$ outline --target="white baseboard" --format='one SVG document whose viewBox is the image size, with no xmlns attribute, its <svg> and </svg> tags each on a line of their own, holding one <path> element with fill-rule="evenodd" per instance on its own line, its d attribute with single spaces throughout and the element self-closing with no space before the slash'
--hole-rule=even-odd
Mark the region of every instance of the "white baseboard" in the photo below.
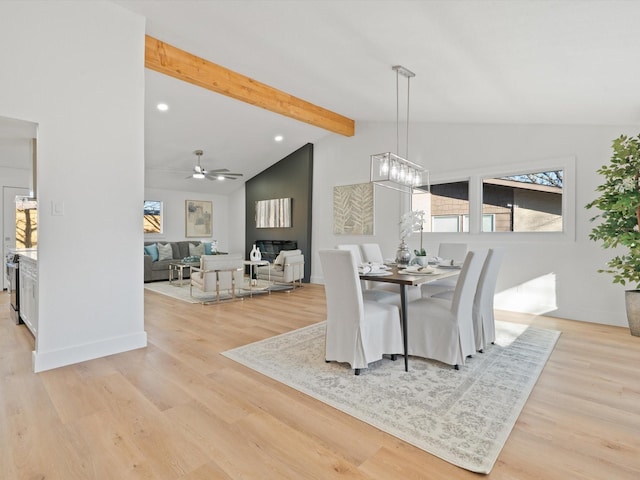
<svg viewBox="0 0 640 480">
<path fill-rule="evenodd" d="M 147 346 L 147 333 L 144 331 L 124 336 L 112 338 L 96 342 L 78 345 L 67 348 L 45 352 L 32 351 L 32 363 L 34 372 L 40 372 L 97 358 L 145 347 Z"/>
</svg>

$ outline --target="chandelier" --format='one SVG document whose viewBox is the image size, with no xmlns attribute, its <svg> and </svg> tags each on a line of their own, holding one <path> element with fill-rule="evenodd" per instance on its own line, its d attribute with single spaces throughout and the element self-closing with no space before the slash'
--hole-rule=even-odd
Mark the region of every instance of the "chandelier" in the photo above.
<svg viewBox="0 0 640 480">
<path fill-rule="evenodd" d="M 408 160 L 409 124 L 410 80 L 415 74 L 403 66 L 398 65 L 391 67 L 396 73 L 396 150 L 398 154 L 389 152 L 370 155 L 371 163 L 370 181 L 378 185 L 407 193 L 412 193 L 414 188 L 425 185 L 424 177 L 429 175 L 424 167 Z M 399 155 L 399 78 L 400 74 L 407 78 L 406 135 L 406 143 L 405 158 Z"/>
</svg>

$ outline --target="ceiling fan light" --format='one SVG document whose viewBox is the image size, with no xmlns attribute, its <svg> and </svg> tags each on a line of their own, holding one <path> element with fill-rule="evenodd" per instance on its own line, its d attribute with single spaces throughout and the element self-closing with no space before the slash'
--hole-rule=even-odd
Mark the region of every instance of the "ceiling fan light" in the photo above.
<svg viewBox="0 0 640 480">
<path fill-rule="evenodd" d="M 217 180 L 221 181 L 225 180 L 225 177 L 222 175 L 218 175 L 217 178 Z"/>
<path fill-rule="evenodd" d="M 193 174 L 193 178 L 198 179 L 204 179 L 205 177 L 205 175 L 203 173 L 199 172 L 194 172 Z"/>
</svg>

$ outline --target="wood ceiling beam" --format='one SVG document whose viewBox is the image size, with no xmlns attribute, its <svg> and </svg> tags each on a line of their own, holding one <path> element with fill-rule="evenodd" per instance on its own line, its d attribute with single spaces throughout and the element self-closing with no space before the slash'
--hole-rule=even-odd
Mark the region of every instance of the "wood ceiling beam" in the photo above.
<svg viewBox="0 0 640 480">
<path fill-rule="evenodd" d="M 145 39 L 145 67 L 150 69 L 253 105 L 345 136 L 354 136 L 355 124 L 353 120 L 291 95 L 182 50 L 147 35 Z"/>
</svg>

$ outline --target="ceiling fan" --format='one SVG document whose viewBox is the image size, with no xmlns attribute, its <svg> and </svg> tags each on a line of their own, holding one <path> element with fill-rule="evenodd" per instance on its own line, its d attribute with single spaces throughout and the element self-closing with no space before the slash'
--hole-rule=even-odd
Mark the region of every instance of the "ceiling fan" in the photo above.
<svg viewBox="0 0 640 480">
<path fill-rule="evenodd" d="M 203 179 L 205 178 L 209 180 L 226 180 L 224 179 L 234 180 L 244 175 L 240 173 L 232 173 L 227 169 L 223 168 L 223 169 L 206 170 L 201 165 L 201 157 L 203 154 L 203 150 L 195 150 L 194 153 L 198 157 L 197 164 L 194 166 L 193 173 L 185 178 Z"/>
</svg>

